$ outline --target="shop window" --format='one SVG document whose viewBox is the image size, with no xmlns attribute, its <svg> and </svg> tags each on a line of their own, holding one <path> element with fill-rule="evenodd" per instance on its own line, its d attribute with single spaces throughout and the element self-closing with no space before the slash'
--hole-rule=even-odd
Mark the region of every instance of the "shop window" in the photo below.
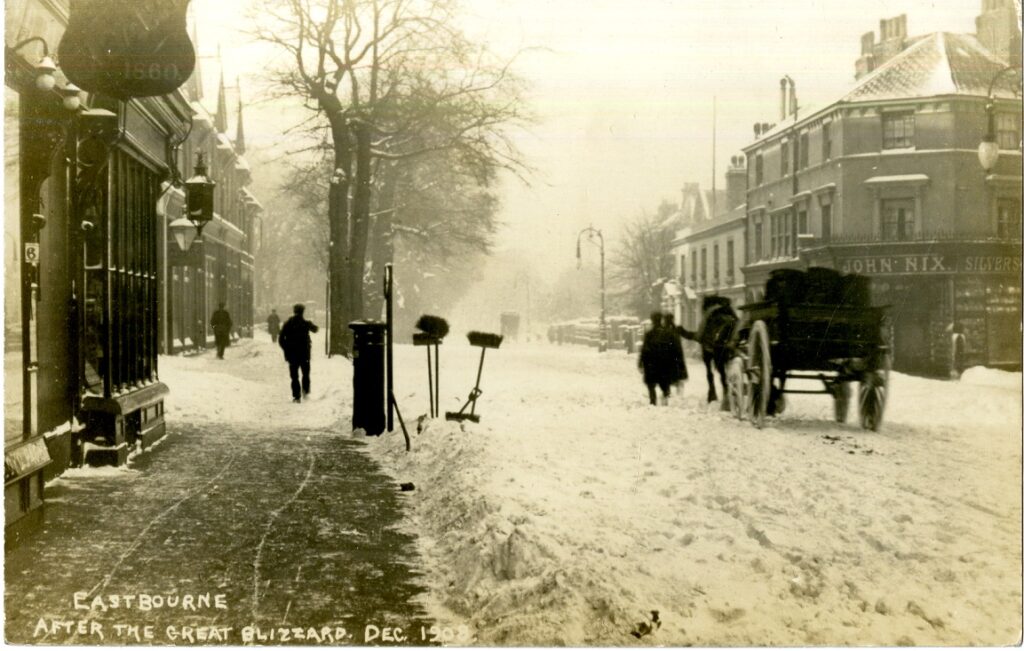
<svg viewBox="0 0 1024 651">
<path fill-rule="evenodd" d="M 914 201 L 909 199 L 897 199 L 893 200 L 882 200 L 882 240 L 887 241 L 900 241 L 913 239 L 914 230 Z"/>
<path fill-rule="evenodd" d="M 1019 151 L 1021 147 L 1020 120 L 1020 116 L 1007 113 L 1001 113 L 996 115 L 996 137 L 1000 149 L 1005 150 L 1014 150 Z"/>
<path fill-rule="evenodd" d="M 157 221 L 155 201 L 159 191 L 159 178 L 147 168 L 123 151 L 111 153 L 109 168 L 109 183 L 96 192 L 85 212 L 96 221 L 86 237 L 85 346 L 85 382 L 90 390 L 108 396 L 155 380 L 157 347 L 156 302 L 157 289 L 156 240 L 155 225 Z"/>
<path fill-rule="evenodd" d="M 1019 199 L 1015 198 L 1004 198 L 997 201 L 997 215 L 996 224 L 998 237 L 1009 239 L 1021 239 L 1021 204 Z"/>
<path fill-rule="evenodd" d="M 883 149 L 905 148 L 914 147 L 915 116 L 913 112 L 902 112 L 900 113 L 887 113 L 882 115 L 883 141 Z"/>
</svg>

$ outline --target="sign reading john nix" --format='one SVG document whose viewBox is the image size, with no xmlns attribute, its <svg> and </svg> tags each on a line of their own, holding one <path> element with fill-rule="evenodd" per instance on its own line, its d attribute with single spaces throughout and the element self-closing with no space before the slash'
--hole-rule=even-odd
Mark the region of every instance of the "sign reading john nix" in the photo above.
<svg viewBox="0 0 1024 651">
<path fill-rule="evenodd" d="M 1020 257 L 991 255 L 963 255 L 959 256 L 943 254 L 916 254 L 914 255 L 877 255 L 842 257 L 837 260 L 837 267 L 845 273 L 854 273 L 872 275 L 899 274 L 923 275 L 946 274 L 958 272 L 975 273 L 1008 273 L 1019 274 L 1022 270 Z"/>
<path fill-rule="evenodd" d="M 189 78 L 195 66 L 195 52 L 187 33 L 185 16 L 188 0 L 71 0 L 69 24 L 59 45 L 59 56 L 64 74 L 82 89 L 123 99 L 164 95 L 173 92 Z"/>
</svg>

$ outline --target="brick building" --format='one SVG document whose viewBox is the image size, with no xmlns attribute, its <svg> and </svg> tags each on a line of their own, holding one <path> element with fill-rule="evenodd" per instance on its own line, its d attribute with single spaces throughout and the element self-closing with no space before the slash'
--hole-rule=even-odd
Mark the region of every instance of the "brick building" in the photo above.
<svg viewBox="0 0 1024 651">
<path fill-rule="evenodd" d="M 906 18 L 883 21 L 883 47 L 870 48 L 857 63 L 858 81 L 839 99 L 815 110 L 798 109 L 792 82 L 782 84 L 779 123 L 757 137 L 744 151 L 749 161 L 746 218 L 746 274 L 748 300 L 758 300 L 771 270 L 789 267 L 826 266 L 871 276 L 875 303 L 891 305 L 896 369 L 942 373 L 949 364 L 951 331 L 964 332 L 967 365 L 1020 366 L 1021 282 L 1021 104 L 1011 74 L 999 77 L 994 88 L 997 138 L 1003 151 L 996 167 L 987 174 L 978 163 L 977 148 L 985 132 L 988 85 L 1011 61 L 997 56 L 1021 41 L 1014 12 L 1006 13 L 1007 0 L 984 0 L 978 35 L 941 33 L 905 38 Z M 996 30 L 994 23 L 1012 17 L 1012 22 Z"/>
</svg>

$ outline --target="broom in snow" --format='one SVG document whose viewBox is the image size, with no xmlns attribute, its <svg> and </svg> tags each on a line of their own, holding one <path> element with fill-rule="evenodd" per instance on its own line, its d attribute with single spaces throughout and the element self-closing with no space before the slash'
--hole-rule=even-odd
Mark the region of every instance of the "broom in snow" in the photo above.
<svg viewBox="0 0 1024 651">
<path fill-rule="evenodd" d="M 439 413 L 439 345 L 449 331 L 449 325 L 444 318 L 431 315 L 422 315 L 417 322 L 415 327 L 421 331 L 413 334 L 413 346 L 426 346 L 427 352 L 428 387 L 430 404 L 430 417 L 436 417 Z M 433 359 L 433 368 L 431 357 L 431 346 L 434 350 Z"/>
<path fill-rule="evenodd" d="M 480 416 L 475 414 L 475 408 L 476 400 L 482 393 L 479 387 L 482 373 L 482 369 L 487 348 L 499 348 L 503 339 L 502 335 L 472 331 L 467 334 L 470 345 L 481 347 L 481 355 L 475 387 L 470 391 L 469 398 L 458 412 L 446 412 L 446 419 L 457 421 L 468 420 L 479 423 Z M 466 415 L 465 410 L 470 406 L 470 412 Z"/>
</svg>

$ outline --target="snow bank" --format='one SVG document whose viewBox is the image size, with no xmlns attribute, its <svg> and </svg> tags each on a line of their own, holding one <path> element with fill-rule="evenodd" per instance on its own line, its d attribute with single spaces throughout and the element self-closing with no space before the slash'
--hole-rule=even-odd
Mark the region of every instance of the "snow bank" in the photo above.
<svg viewBox="0 0 1024 651">
<path fill-rule="evenodd" d="M 977 366 L 965 370 L 960 379 L 961 383 L 967 385 L 992 387 L 1009 389 L 1020 392 L 1022 388 L 1022 374 L 1018 372 L 1011 372 Z"/>
</svg>

